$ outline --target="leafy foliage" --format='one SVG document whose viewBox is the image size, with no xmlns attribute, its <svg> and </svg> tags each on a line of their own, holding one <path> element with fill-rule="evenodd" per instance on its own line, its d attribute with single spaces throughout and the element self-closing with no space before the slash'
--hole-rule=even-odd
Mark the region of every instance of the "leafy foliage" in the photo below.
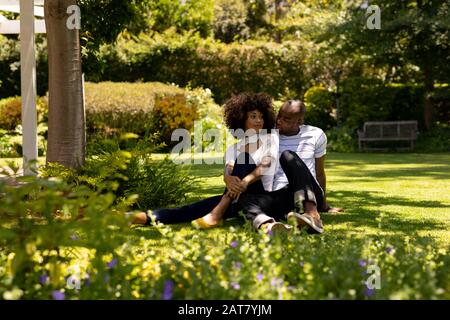
<svg viewBox="0 0 450 320">
<path fill-rule="evenodd" d="M 98 142 L 100 146 L 90 146 L 96 153 L 88 158 L 85 165 L 78 170 L 66 168 L 58 164 L 51 163 L 42 169 L 42 177 L 58 177 L 71 184 L 88 186 L 92 190 L 100 192 L 113 192 L 118 202 L 125 201 L 127 205 L 143 210 L 159 207 L 165 205 L 177 205 L 184 201 L 187 193 L 191 190 L 190 184 L 193 180 L 189 178 L 189 173 L 182 167 L 176 165 L 166 158 L 161 161 L 155 161 L 149 155 L 162 147 L 156 143 L 157 136 L 147 136 L 138 140 L 136 134 L 124 134 L 119 138 Z M 128 199 L 135 199 L 129 203 Z"/>
<path fill-rule="evenodd" d="M 246 13 L 245 6 L 242 0 L 222 0 L 215 2 L 215 11 L 214 34 L 215 38 L 227 43 L 242 39 L 245 39 L 249 37 L 249 31 L 246 25 Z"/>
<path fill-rule="evenodd" d="M 118 83 L 104 82 L 102 83 L 86 83 L 86 116 L 87 128 L 89 132 L 105 137 L 120 137 L 121 133 L 132 132 L 142 136 L 160 132 L 164 142 L 169 143 L 173 128 L 185 127 L 190 130 L 197 115 L 195 105 L 188 104 L 185 91 L 175 86 L 165 85 L 161 83 Z"/>
<path fill-rule="evenodd" d="M 305 119 L 305 123 L 311 125 L 316 126 L 324 130 L 330 129 L 335 126 L 336 122 L 332 115 L 334 103 L 334 99 L 333 94 L 323 87 L 319 86 L 315 86 L 310 88 L 309 88 L 304 97 L 305 104 L 307 108 Z"/>
<path fill-rule="evenodd" d="M 304 61 L 308 59 L 308 51 L 304 49 L 300 43 L 288 42 L 281 44 L 262 42 L 253 42 L 246 44 L 236 44 L 226 45 L 192 35 L 183 36 L 169 32 L 162 35 L 155 35 L 151 37 L 143 35 L 133 40 L 121 39 L 116 46 L 105 46 L 102 50 L 102 58 L 107 66 L 100 78 L 105 81 L 120 81 L 120 79 L 149 81 L 155 80 L 185 86 L 210 88 L 217 102 L 221 103 L 229 98 L 231 94 L 244 91 L 267 92 L 277 98 L 290 93 L 298 97 L 302 95 L 309 82 Z"/>
<path fill-rule="evenodd" d="M 0 84 L 0 99 L 20 95 L 20 45 L 16 35 L 9 35 L 8 37 L 4 35 L 0 35 L 0 73 L 1 77 Z M 48 71 L 47 58 L 46 39 L 41 35 L 36 35 L 36 84 L 37 94 L 40 96 L 44 96 L 48 89 Z"/>
</svg>

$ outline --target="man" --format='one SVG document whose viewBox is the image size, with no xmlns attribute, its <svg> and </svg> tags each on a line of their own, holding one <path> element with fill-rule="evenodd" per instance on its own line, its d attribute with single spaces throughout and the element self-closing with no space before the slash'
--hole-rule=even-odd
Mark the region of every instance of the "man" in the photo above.
<svg viewBox="0 0 450 320">
<path fill-rule="evenodd" d="M 236 216 L 240 208 L 244 209 L 248 218 L 252 220 L 255 228 L 266 227 L 262 225 L 274 226 L 275 220 L 282 219 L 297 206 L 297 212 L 293 211 L 289 218 L 296 219 L 299 225 L 309 224 L 310 229 L 320 233 L 322 231 L 319 211 L 336 212 L 343 211 L 339 208 L 330 208 L 327 204 L 325 195 L 326 185 L 326 178 L 324 164 L 326 149 L 326 137 L 321 129 L 303 124 L 306 109 L 304 103 L 299 100 L 292 100 L 283 104 L 277 117 L 276 126 L 280 135 L 280 167 L 277 171 L 274 178 L 274 194 L 257 196 L 253 195 L 247 195 L 238 176 L 225 179 L 227 189 L 240 195 L 237 204 L 233 204 L 227 211 L 224 218 Z M 157 209 L 152 212 L 155 220 L 165 224 L 189 222 L 208 214 L 219 202 L 222 196 L 218 195 L 179 208 L 163 209 Z M 142 212 L 134 215 L 133 224 L 151 224 L 151 219 L 146 213 Z M 306 215 L 298 214 L 303 207 Z M 284 174 L 284 169 L 288 171 L 288 175 Z M 298 171 L 302 171 L 302 175 L 297 175 Z M 304 170 L 297 170 L 300 166 Z M 293 188 L 288 187 L 290 182 Z"/>
</svg>

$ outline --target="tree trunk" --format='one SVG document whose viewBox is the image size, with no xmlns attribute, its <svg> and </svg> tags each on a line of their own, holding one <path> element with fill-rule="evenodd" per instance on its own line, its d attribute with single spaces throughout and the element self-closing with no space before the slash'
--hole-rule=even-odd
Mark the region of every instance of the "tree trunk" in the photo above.
<svg viewBox="0 0 450 320">
<path fill-rule="evenodd" d="M 67 8 L 72 5 L 76 5 L 76 0 L 46 0 L 44 5 L 47 36 L 49 75 L 49 97 L 48 126 L 47 163 L 56 162 L 70 168 L 78 168 L 84 164 L 86 143 L 85 130 L 85 117 L 83 95 L 79 30 L 67 28 L 67 22 L 69 15 Z"/>
<path fill-rule="evenodd" d="M 429 129 L 432 127 L 434 118 L 434 112 L 433 103 L 431 99 L 432 94 L 434 89 L 434 82 L 431 71 L 431 67 L 429 66 L 425 66 L 424 71 L 424 88 L 425 86 L 424 95 L 424 121 L 425 129 Z"/>
</svg>

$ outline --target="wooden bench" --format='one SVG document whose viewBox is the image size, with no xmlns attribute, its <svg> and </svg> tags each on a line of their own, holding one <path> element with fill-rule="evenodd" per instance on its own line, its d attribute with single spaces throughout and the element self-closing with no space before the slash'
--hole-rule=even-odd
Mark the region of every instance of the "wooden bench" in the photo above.
<svg viewBox="0 0 450 320">
<path fill-rule="evenodd" d="M 358 129 L 359 150 L 368 149 L 376 149 L 374 148 L 367 148 L 367 142 L 374 141 L 410 141 L 410 150 L 413 150 L 414 146 L 414 143 L 417 138 L 418 122 L 416 121 L 379 121 L 377 122 L 365 122 L 362 131 Z"/>
</svg>

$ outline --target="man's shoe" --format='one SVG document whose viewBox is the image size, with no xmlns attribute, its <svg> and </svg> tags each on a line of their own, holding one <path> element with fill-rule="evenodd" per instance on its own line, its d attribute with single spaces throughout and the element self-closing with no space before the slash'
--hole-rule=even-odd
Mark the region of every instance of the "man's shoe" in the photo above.
<svg viewBox="0 0 450 320">
<path fill-rule="evenodd" d="M 215 224 L 209 224 L 209 223 L 205 221 L 204 217 L 202 217 L 192 221 L 191 224 L 197 229 L 208 229 L 216 227 L 219 227 L 223 225 L 223 219 L 219 220 L 219 222 Z"/>
<path fill-rule="evenodd" d="M 305 226 L 308 226 L 308 231 L 311 233 L 315 233 L 322 234 L 324 231 L 322 222 L 320 218 L 315 218 L 310 215 L 306 213 L 305 214 L 301 214 L 292 211 L 287 215 L 287 219 L 289 220 L 294 219 L 297 221 L 297 225 L 299 229 Z"/>
<path fill-rule="evenodd" d="M 262 229 L 267 233 L 271 234 L 272 235 L 285 233 L 289 233 L 292 231 L 293 227 L 289 225 L 279 222 L 269 222 L 271 223 L 266 223 L 262 225 L 261 224 L 261 229 Z"/>
</svg>

